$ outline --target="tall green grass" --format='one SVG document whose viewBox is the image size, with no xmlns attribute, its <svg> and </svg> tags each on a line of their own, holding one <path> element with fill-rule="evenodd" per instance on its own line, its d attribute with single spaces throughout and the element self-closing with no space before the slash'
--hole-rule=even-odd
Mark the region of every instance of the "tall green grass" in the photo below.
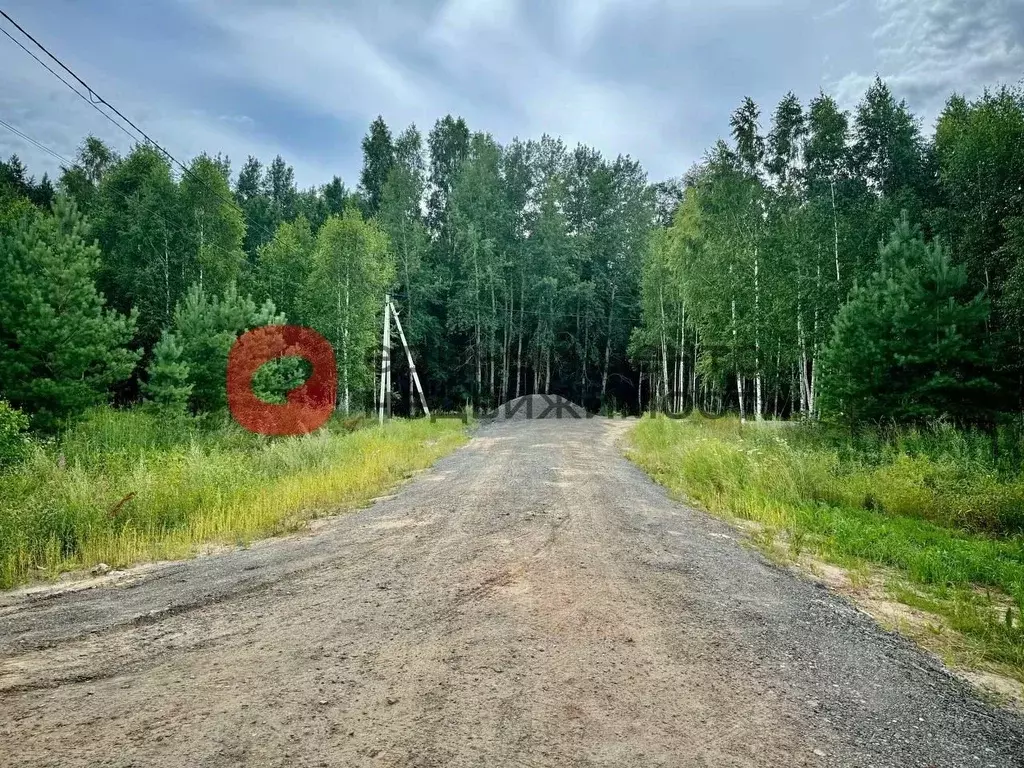
<svg viewBox="0 0 1024 768">
<path fill-rule="evenodd" d="M 104 563 L 116 567 L 147 559 L 184 556 L 206 542 L 238 543 L 299 528 L 309 519 L 364 502 L 414 471 L 425 467 L 466 440 L 461 423 L 395 420 L 381 428 L 369 421 L 336 418 L 315 433 L 299 437 L 270 438 L 249 433 L 225 417 L 165 419 L 144 410 L 120 411 L 102 407 L 55 440 L 33 444 L 25 461 L 0 476 L 0 586 L 7 587 L 37 576 L 52 576 L 62 571 Z"/>
<path fill-rule="evenodd" d="M 736 419 L 707 420 L 696 417 L 684 420 L 644 417 L 633 432 L 630 457 L 661 484 L 715 513 L 756 521 L 821 557 L 845 565 L 871 563 L 891 568 L 933 606 L 942 605 L 950 622 L 976 642 L 982 657 L 1012 665 L 1024 680 L 1024 535 L 1024 478 L 1002 465 L 987 436 L 959 432 L 947 426 L 851 436 L 817 427 L 792 424 L 742 424 Z"/>
</svg>

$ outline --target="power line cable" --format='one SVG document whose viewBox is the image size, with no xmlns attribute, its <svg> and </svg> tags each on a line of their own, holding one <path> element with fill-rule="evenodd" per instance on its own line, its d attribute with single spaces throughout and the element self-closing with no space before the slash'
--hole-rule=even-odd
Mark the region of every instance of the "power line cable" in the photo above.
<svg viewBox="0 0 1024 768">
<path fill-rule="evenodd" d="M 4 28 L 0 26 L 0 31 L 72 91 L 81 98 L 106 119 L 127 135 L 132 141 L 138 143 L 138 139 L 125 129 L 121 124 L 116 121 L 105 112 L 94 102 L 83 94 L 31 51 L 22 43 L 13 36 Z M 9 18 L 1 9 L 0 13 Z"/>
<path fill-rule="evenodd" d="M 187 232 L 184 228 L 172 225 L 161 211 L 150 205 L 140 196 L 130 194 L 126 192 L 117 192 L 124 203 L 134 200 L 142 209 L 145 213 L 159 220 L 170 233 L 175 234 L 182 238 L 187 240 Z M 0 118 L 0 125 L 6 128 L 16 135 L 71 167 L 71 162 L 61 154 L 43 144 L 9 123 Z M 230 259 L 236 256 L 215 243 L 206 243 L 205 247 L 210 248 Z"/>
<path fill-rule="evenodd" d="M 6 12 L 0 9 L 0 15 L 4 18 L 60 67 L 79 83 L 89 93 L 88 97 L 65 82 L 63 78 L 8 33 L 4 32 L 9 37 L 38 62 L 67 85 L 78 95 L 92 105 L 102 104 L 110 109 L 147 141 L 177 163 L 173 156 L 159 145 L 135 124 L 101 96 L 79 76 L 62 61 L 19 24 Z M 123 126 L 119 126 L 123 131 L 128 132 Z M 132 137 L 136 142 L 138 137 Z"/>
<path fill-rule="evenodd" d="M 60 154 L 39 142 L 0 118 L 0 125 L 6 128 L 16 135 L 59 160 L 68 164 L 69 161 Z"/>
<path fill-rule="evenodd" d="M 43 66 L 88 103 L 97 109 L 135 141 L 139 141 L 137 137 L 133 137 L 124 127 L 118 124 L 108 115 L 98 108 L 98 104 L 104 105 L 139 134 L 149 144 L 161 153 L 187 176 L 203 185 L 223 202 L 239 204 L 234 198 L 227 199 L 217 190 L 211 187 L 205 180 L 198 177 L 185 165 L 108 101 L 98 94 L 91 86 L 19 24 L 6 12 L 0 9 L 0 15 L 11 24 L 83 87 L 89 95 L 86 96 L 74 88 L 18 41 L 5 31 L 5 34 Z M 262 233 L 270 241 L 274 235 L 261 225 L 254 225 L 239 205 L 240 210 L 248 225 Z"/>
<path fill-rule="evenodd" d="M 119 110 L 101 96 L 85 81 L 19 24 L 7 13 L 0 8 L 0 15 L 4 18 L 80 84 L 89 93 L 87 97 L 69 84 L 63 78 L 3 29 L 4 33 L 43 66 L 89 104 L 98 109 L 97 104 L 103 104 L 129 125 L 151 145 L 182 170 L 184 174 L 204 185 L 210 191 L 223 202 L 238 204 L 237 200 L 224 198 L 218 190 L 211 188 L 204 179 L 199 179 L 181 162 L 128 118 Z M 589 319 L 588 315 L 574 315 L 562 313 L 546 313 L 537 311 L 529 314 L 566 317 L 585 318 Z M 253 227 L 266 236 L 268 241 L 273 239 L 273 234 L 261 225 Z M 118 124 L 107 114 L 99 110 L 103 114 L 123 131 L 128 133 L 124 127 Z M 239 205 L 240 210 L 248 225 L 254 225 Z M 625 319 L 638 320 L 641 318 L 622 318 Z"/>
</svg>

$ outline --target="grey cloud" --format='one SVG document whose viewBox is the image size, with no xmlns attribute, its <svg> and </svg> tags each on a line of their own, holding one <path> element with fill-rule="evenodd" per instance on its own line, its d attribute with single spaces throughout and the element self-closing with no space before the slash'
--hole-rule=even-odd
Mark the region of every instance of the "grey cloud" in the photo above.
<svg viewBox="0 0 1024 768">
<path fill-rule="evenodd" d="M 424 131 L 447 112 L 464 115 L 473 129 L 490 131 L 501 141 L 547 132 L 592 145 L 609 155 L 628 153 L 642 161 L 653 180 L 683 173 L 728 127 L 729 114 L 746 94 L 762 105 L 764 124 L 778 99 L 790 88 L 806 101 L 823 86 L 852 107 L 877 71 L 930 120 L 952 89 L 975 92 L 984 85 L 1015 78 L 1024 72 L 1024 24 L 1020 0 L 830 0 L 564 0 L 351 0 L 347 2 L 246 0 L 164 0 L 165 6 L 204 34 L 170 38 L 154 57 L 112 18 L 109 33 L 121 42 L 118 59 L 109 58 L 102 40 L 74 33 L 76 5 L 67 5 L 63 29 L 29 0 L 14 0 L 12 11 L 81 66 L 129 113 L 183 159 L 202 150 L 226 152 L 238 161 L 251 152 L 265 159 L 279 153 L 295 166 L 300 184 L 322 183 L 337 172 L 354 185 L 360 165 L 359 143 L 368 122 L 380 112 L 396 130 L 413 121 Z M 43 70 L 0 37 L 0 68 L 6 73 L 0 108 L 5 118 L 67 156 L 90 130 L 124 148 L 126 140 Z M 36 171 L 56 166 L 53 160 L 0 131 L 0 152 L 18 151 Z"/>
<path fill-rule="evenodd" d="M 974 97 L 985 86 L 1016 83 L 1024 73 L 1024 4 L 1017 0 L 936 0 L 926 3 L 915 0 L 876 0 L 881 21 L 872 35 L 875 51 L 875 69 L 929 124 L 939 114 L 946 99 L 954 91 Z M 835 85 L 845 107 L 853 106 L 875 73 L 861 68 L 841 78 Z"/>
</svg>

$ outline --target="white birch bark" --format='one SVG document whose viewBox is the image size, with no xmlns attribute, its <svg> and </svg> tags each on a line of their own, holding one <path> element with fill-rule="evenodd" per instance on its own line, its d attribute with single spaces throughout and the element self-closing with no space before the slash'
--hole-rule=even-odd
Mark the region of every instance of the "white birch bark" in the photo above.
<svg viewBox="0 0 1024 768">
<path fill-rule="evenodd" d="M 610 358 L 611 338 L 613 326 L 614 308 L 615 295 L 617 286 L 613 285 L 612 287 L 607 330 L 603 372 L 602 373 L 601 401 L 603 406 L 605 400 L 610 363 Z"/>
<path fill-rule="evenodd" d="M 664 305 L 663 287 L 659 285 L 659 301 L 661 318 L 660 327 L 660 335 L 661 357 L 662 369 L 659 384 L 657 391 L 662 401 L 655 406 L 659 408 L 664 404 L 664 400 L 667 399 L 668 363 L 666 332 L 666 321 Z"/>
<path fill-rule="evenodd" d="M 676 413 L 682 412 L 684 405 L 684 391 L 686 382 L 685 361 L 685 303 L 683 303 L 681 309 L 680 337 L 678 375 L 678 382 L 676 400 Z"/>
<path fill-rule="evenodd" d="M 759 310 L 760 304 L 759 275 L 759 253 L 756 244 L 754 250 L 754 281 L 755 315 L 754 319 L 755 329 L 755 420 L 760 422 L 763 418 L 762 387 L 762 375 L 760 363 L 761 355 L 759 333 L 760 335 L 760 314 Z"/>
<path fill-rule="evenodd" d="M 343 350 L 343 411 L 348 416 L 350 412 L 349 358 L 349 309 L 350 305 L 349 284 L 349 277 L 346 273 L 344 296 L 345 308 L 343 318 L 343 327 L 342 332 L 343 340 L 342 344 Z M 339 298 L 337 310 L 341 313 L 341 302 Z"/>
<path fill-rule="evenodd" d="M 839 249 L 838 244 L 838 224 L 835 191 L 835 181 L 833 177 L 831 181 L 831 199 L 833 216 L 834 232 L 834 251 L 836 279 L 837 286 L 839 286 L 841 281 L 840 272 Z M 841 295 L 839 300 L 842 301 Z"/>
<path fill-rule="evenodd" d="M 520 386 L 524 375 L 523 366 L 523 346 L 524 324 L 525 286 L 525 280 L 521 280 L 520 303 L 520 316 L 518 332 L 517 369 L 517 375 L 515 389 L 515 396 L 517 399 L 520 395 Z"/>
</svg>

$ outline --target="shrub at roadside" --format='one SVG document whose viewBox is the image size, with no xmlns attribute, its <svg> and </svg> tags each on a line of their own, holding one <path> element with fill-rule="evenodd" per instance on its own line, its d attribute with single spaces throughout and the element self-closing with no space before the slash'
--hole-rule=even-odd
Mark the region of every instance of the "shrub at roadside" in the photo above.
<svg viewBox="0 0 1024 768">
<path fill-rule="evenodd" d="M 21 460 L 27 452 L 29 444 L 27 434 L 29 423 L 27 416 L 4 400 L 0 399 L 0 472 L 12 466 Z"/>
</svg>

